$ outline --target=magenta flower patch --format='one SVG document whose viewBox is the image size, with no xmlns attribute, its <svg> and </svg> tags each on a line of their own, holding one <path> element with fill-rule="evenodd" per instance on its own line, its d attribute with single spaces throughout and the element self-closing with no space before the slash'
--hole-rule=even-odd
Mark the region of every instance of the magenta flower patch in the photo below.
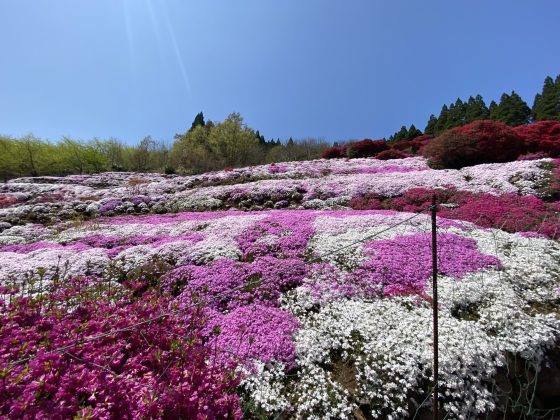
<svg viewBox="0 0 560 420">
<path fill-rule="evenodd" d="M 218 315 L 209 321 L 211 338 L 209 344 L 217 349 L 216 357 L 219 362 L 236 361 L 250 367 L 255 360 L 265 362 L 278 361 L 284 363 L 288 366 L 293 366 L 295 362 L 295 347 L 293 341 L 293 335 L 299 327 L 299 322 L 292 315 L 280 309 L 256 304 L 238 308 L 225 315 Z"/>
<path fill-rule="evenodd" d="M 376 284 L 384 294 L 403 294 L 421 291 L 426 287 L 426 283 L 432 274 L 432 261 L 431 234 L 416 234 L 407 236 L 402 236 L 389 240 L 383 240 L 372 242 L 366 245 L 366 254 L 372 258 L 365 262 L 360 269 L 355 271 L 355 275 L 367 280 L 370 285 Z M 438 235 L 438 270 L 441 274 L 457 278 L 461 278 L 471 272 L 490 267 L 500 268 L 501 264 L 496 257 L 482 254 L 478 249 L 475 240 L 447 233 Z"/>
</svg>

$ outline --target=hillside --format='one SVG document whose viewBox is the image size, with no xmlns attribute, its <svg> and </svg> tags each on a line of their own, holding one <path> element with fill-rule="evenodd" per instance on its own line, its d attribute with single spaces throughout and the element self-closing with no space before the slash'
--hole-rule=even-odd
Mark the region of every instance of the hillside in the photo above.
<svg viewBox="0 0 560 420">
<path fill-rule="evenodd" d="M 558 345 L 560 338 L 560 256 L 558 210 L 558 172 L 556 160 L 542 159 L 480 165 L 454 170 L 432 170 L 422 157 L 395 160 L 335 159 L 263 165 L 190 176 L 124 173 L 14 179 L 0 186 L 0 293 L 3 298 L 0 355 L 0 415 L 5 415 L 84 412 L 93 416 L 118 416 L 128 411 L 139 417 L 190 415 L 271 418 L 278 416 L 313 418 L 410 418 L 430 413 L 432 347 L 430 200 L 435 193 L 438 198 L 438 231 L 440 354 L 440 395 L 442 408 L 449 418 L 552 415 L 560 390 L 554 379 L 560 372 Z"/>
</svg>

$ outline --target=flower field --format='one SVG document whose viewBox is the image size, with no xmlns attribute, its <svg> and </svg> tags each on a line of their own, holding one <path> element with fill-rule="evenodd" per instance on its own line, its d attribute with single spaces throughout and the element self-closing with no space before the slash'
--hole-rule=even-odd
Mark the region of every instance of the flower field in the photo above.
<svg viewBox="0 0 560 420">
<path fill-rule="evenodd" d="M 455 170 L 431 170 L 422 157 L 395 160 L 337 159 L 258 166 L 187 177 L 123 173 L 16 179 L 0 186 L 0 298 L 3 323 L 0 329 L 0 417 L 183 418 L 251 417 L 258 418 L 411 418 L 429 413 L 432 374 L 431 247 L 429 203 L 434 193 L 439 198 L 438 237 L 441 408 L 449 418 L 476 418 L 488 415 L 551 416 L 559 394 L 551 379 L 560 372 L 558 345 L 560 338 L 560 235 L 557 162 L 547 159 L 481 165 Z"/>
</svg>

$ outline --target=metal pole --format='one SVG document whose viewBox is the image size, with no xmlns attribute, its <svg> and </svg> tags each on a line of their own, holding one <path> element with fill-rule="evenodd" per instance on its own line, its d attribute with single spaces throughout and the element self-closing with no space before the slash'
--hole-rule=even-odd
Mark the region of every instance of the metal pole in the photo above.
<svg viewBox="0 0 560 420">
<path fill-rule="evenodd" d="M 431 216 L 432 232 L 432 280 L 433 298 L 432 302 L 433 318 L 433 375 L 434 379 L 433 400 L 433 419 L 438 420 L 439 416 L 438 397 L 438 306 L 437 283 L 437 274 L 438 270 L 437 261 L 437 225 L 436 216 L 437 210 L 435 193 L 432 198 Z"/>
</svg>

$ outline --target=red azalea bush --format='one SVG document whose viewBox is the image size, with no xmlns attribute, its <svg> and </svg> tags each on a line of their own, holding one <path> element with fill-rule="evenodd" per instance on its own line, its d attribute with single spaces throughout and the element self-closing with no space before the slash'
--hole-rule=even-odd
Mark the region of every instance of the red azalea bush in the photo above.
<svg viewBox="0 0 560 420">
<path fill-rule="evenodd" d="M 391 147 L 392 149 L 402 151 L 413 154 L 422 153 L 422 149 L 434 138 L 429 135 L 421 135 L 409 141 L 398 141 L 392 144 Z"/>
<path fill-rule="evenodd" d="M 446 131 L 428 143 L 422 153 L 429 158 L 430 162 L 434 167 L 458 169 L 463 167 L 486 163 L 513 161 L 523 153 L 525 147 L 522 138 L 510 127 L 503 123 L 489 120 L 482 120 Z"/>
<path fill-rule="evenodd" d="M 375 158 L 381 160 L 400 159 L 410 157 L 410 155 L 404 152 L 397 150 L 391 149 L 380 152 L 375 157 Z"/>
<path fill-rule="evenodd" d="M 157 321 L 130 328 L 134 324 L 156 317 L 169 307 L 171 301 L 149 291 L 139 300 L 133 300 L 131 293 L 121 288 L 118 297 L 109 289 L 103 290 L 91 279 L 75 279 L 46 295 L 15 297 L 16 291 L 5 288 L 0 293 L 12 296 L 0 306 L 0 417 L 15 418 L 195 418 L 240 417 L 239 400 L 234 391 L 239 381 L 233 376 L 233 366 L 208 364 L 209 351 L 202 339 L 202 319 L 200 311 L 186 310 L 177 315 L 161 317 Z M 104 335 L 100 339 L 89 340 L 83 338 Z M 64 351 L 52 351 L 63 346 Z"/>
<path fill-rule="evenodd" d="M 346 155 L 350 158 L 359 158 L 372 157 L 381 152 L 389 149 L 388 143 L 384 140 L 377 140 L 365 139 L 360 141 L 351 143 L 346 146 Z"/>
<path fill-rule="evenodd" d="M 383 209 L 382 198 L 378 197 L 377 195 L 368 193 L 362 196 L 358 196 L 353 198 L 348 202 L 348 206 L 355 210 L 372 210 Z"/>
<path fill-rule="evenodd" d="M 496 228 L 511 232 L 537 232 L 554 239 L 560 238 L 560 221 L 557 214 L 560 209 L 559 202 L 549 203 L 535 196 L 520 196 L 513 194 L 507 194 L 500 196 L 484 193 L 474 193 L 450 189 L 446 190 L 418 188 L 414 188 L 399 197 L 385 199 L 372 195 L 356 197 L 349 201 L 348 205 L 356 210 L 381 209 L 388 209 L 409 212 L 425 211 L 431 204 L 433 195 L 436 194 L 436 199 L 439 204 L 439 216 L 447 218 L 468 221 L 483 227 Z M 449 204 L 454 206 L 445 206 Z"/>
<path fill-rule="evenodd" d="M 329 159 L 340 158 L 345 157 L 345 149 L 341 147 L 331 147 L 324 150 L 321 156 L 324 159 Z"/>
<path fill-rule="evenodd" d="M 526 151 L 530 153 L 545 153 L 551 157 L 560 157 L 560 121 L 541 121 L 531 124 L 518 126 L 513 128 L 513 129 L 524 141 Z"/>
</svg>

